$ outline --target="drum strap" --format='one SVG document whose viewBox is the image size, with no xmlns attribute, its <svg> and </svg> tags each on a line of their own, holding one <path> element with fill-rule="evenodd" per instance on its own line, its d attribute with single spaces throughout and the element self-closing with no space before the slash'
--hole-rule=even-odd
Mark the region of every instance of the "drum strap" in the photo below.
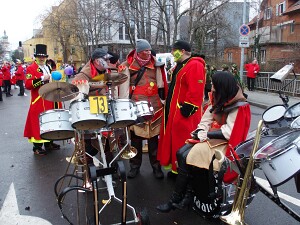
<svg viewBox="0 0 300 225">
<path fill-rule="evenodd" d="M 144 66 L 139 69 L 141 70 L 138 70 L 136 80 L 135 78 L 134 85 L 131 92 L 129 96 L 129 99 L 131 99 L 136 86 L 137 86 L 137 85 L 141 79 L 144 73 L 146 68 Z"/>
</svg>

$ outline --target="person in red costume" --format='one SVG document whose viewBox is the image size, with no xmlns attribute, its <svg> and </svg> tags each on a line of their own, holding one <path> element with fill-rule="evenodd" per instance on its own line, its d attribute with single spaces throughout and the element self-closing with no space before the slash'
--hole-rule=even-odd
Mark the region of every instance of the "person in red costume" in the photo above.
<svg viewBox="0 0 300 225">
<path fill-rule="evenodd" d="M 1 69 L 1 70 L 3 74 L 4 88 L 4 92 L 6 93 L 6 97 L 9 97 L 14 96 L 10 93 L 11 89 L 11 75 L 10 71 L 11 67 L 10 63 L 5 61 Z"/>
<path fill-rule="evenodd" d="M 202 104 L 204 95 L 205 79 L 205 61 L 200 57 L 191 57 L 191 47 L 189 43 L 185 41 L 179 40 L 172 45 L 172 52 L 176 65 L 171 76 L 171 82 L 169 88 L 168 95 L 165 104 L 163 122 L 161 127 L 158 154 L 158 159 L 163 166 L 167 166 L 171 165 L 172 172 L 168 172 L 168 177 L 172 178 L 176 177 L 177 171 L 176 160 L 176 153 L 180 147 L 184 145 L 185 141 L 190 135 L 190 134 L 200 121 L 202 113 Z"/>
<path fill-rule="evenodd" d="M 51 71 L 50 66 L 46 65 L 47 53 L 47 46 L 42 44 L 36 44 L 36 51 L 34 55 L 36 59 L 34 63 L 27 67 L 26 75 L 25 84 L 26 89 L 30 90 L 31 96 L 31 100 L 26 122 L 24 132 L 24 137 L 27 137 L 29 142 L 33 144 L 33 150 L 34 154 L 39 155 L 46 155 L 48 150 L 56 150 L 61 147 L 51 141 L 41 139 L 40 134 L 39 116 L 42 112 L 56 108 L 60 108 L 61 104 L 56 102 L 52 102 L 44 99 L 38 93 L 41 86 L 48 83 L 51 75 Z M 42 148 L 44 143 L 45 150 Z"/>
<path fill-rule="evenodd" d="M 246 77 L 247 75 L 247 87 L 249 91 L 253 91 L 254 89 L 255 83 L 255 79 L 260 70 L 260 68 L 256 59 L 255 58 L 252 62 L 245 65 L 245 68 L 247 72 Z"/>
<path fill-rule="evenodd" d="M 2 92 L 3 78 L 3 74 L 1 70 L 0 71 L 0 101 L 3 101 Z"/>
<path fill-rule="evenodd" d="M 119 67 L 119 71 L 125 73 L 129 79 L 119 87 L 119 98 L 124 99 L 130 99 L 135 102 L 142 101 L 146 101 L 150 102 L 154 110 L 154 115 L 151 121 L 149 121 L 139 124 L 130 127 L 131 146 L 137 149 L 137 154 L 134 158 L 130 159 L 130 170 L 126 177 L 130 178 L 134 178 L 139 174 L 142 161 L 142 140 L 148 140 L 148 152 L 150 163 L 152 167 L 155 178 L 160 179 L 164 178 L 164 175 L 161 169 L 161 165 L 157 159 L 158 142 L 158 138 L 160 131 L 161 121 L 163 110 L 163 106 L 162 102 L 165 100 L 167 91 L 167 84 L 164 64 L 157 61 L 155 57 L 151 53 L 151 45 L 146 39 L 138 39 L 136 42 L 136 47 L 127 55 L 127 59 Z"/>
<path fill-rule="evenodd" d="M 20 88 L 20 92 L 19 92 L 18 96 L 24 96 L 24 82 L 25 78 L 24 69 L 21 61 L 17 59 L 16 66 L 16 70 L 15 75 L 16 79 L 16 83 L 19 87 Z"/>
<path fill-rule="evenodd" d="M 212 88 L 211 101 L 195 131 L 191 133 L 193 140 L 186 140 L 190 143 L 197 141 L 191 148 L 183 147 L 177 151 L 178 169 L 178 175 L 176 180 L 175 189 L 170 199 L 167 203 L 157 206 L 157 210 L 164 212 L 168 212 L 173 209 L 182 209 L 190 204 L 193 196 L 193 191 L 190 185 L 190 175 L 193 167 L 201 168 L 201 180 L 197 181 L 203 189 L 203 192 L 208 191 L 208 183 L 204 182 L 208 180 L 208 173 L 210 164 L 213 163 L 213 170 L 220 171 L 220 165 L 213 158 L 216 152 L 221 154 L 232 160 L 231 155 L 233 150 L 240 143 L 246 139 L 250 125 L 251 117 L 250 107 L 246 100 L 240 87 L 232 74 L 228 72 L 216 72 L 212 77 Z M 237 177 L 236 173 L 228 169 L 224 177 L 224 181 L 231 182 Z"/>
</svg>

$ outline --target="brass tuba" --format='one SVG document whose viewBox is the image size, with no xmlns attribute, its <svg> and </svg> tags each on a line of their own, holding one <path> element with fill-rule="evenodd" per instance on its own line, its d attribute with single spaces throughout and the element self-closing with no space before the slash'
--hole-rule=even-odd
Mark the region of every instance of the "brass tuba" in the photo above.
<svg viewBox="0 0 300 225">
<path fill-rule="evenodd" d="M 234 201 L 232 208 L 232 210 L 230 214 L 225 216 L 220 216 L 220 219 L 226 223 L 232 225 L 247 225 L 244 221 L 244 217 L 245 209 L 247 201 L 249 195 L 249 191 L 251 186 L 251 182 L 254 166 L 254 155 L 257 150 L 259 145 L 262 128 L 263 123 L 260 119 L 257 129 L 254 141 L 253 148 L 250 154 L 248 163 L 244 176 L 239 177 L 239 182 L 235 196 Z"/>
</svg>

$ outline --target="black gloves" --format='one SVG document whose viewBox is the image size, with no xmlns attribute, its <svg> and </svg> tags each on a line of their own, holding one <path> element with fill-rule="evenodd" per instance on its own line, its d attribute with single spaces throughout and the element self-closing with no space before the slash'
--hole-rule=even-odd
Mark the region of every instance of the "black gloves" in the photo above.
<svg viewBox="0 0 300 225">
<path fill-rule="evenodd" d="M 210 139 L 222 139 L 227 140 L 224 136 L 221 130 L 216 130 L 214 131 L 210 131 L 207 133 L 207 137 Z"/>
<path fill-rule="evenodd" d="M 198 107 L 195 106 L 187 103 L 185 103 L 181 106 L 180 110 L 181 114 L 185 117 L 188 117 L 192 115 L 197 111 Z"/>
</svg>

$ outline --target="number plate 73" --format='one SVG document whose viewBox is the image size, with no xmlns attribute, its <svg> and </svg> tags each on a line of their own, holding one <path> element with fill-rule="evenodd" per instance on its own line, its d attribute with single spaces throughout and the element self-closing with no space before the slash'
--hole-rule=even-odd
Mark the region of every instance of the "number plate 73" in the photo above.
<svg viewBox="0 0 300 225">
<path fill-rule="evenodd" d="M 90 107 L 90 113 L 93 114 L 108 113 L 108 106 L 107 97 L 105 96 L 91 96 L 89 97 Z"/>
</svg>

